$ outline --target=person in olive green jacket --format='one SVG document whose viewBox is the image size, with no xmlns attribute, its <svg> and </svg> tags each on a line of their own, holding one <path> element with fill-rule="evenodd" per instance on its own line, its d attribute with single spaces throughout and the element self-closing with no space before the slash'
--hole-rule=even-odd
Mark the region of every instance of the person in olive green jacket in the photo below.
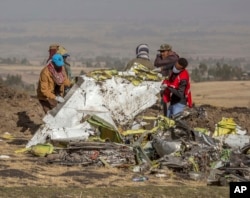
<svg viewBox="0 0 250 198">
<path fill-rule="evenodd" d="M 45 113 L 54 108 L 58 103 L 62 103 L 65 101 L 63 97 L 64 95 L 65 86 L 69 86 L 71 85 L 70 81 L 67 76 L 65 70 L 64 66 L 63 68 L 64 63 L 62 55 L 56 53 L 56 54 L 53 55 L 51 59 L 47 64 L 42 70 L 40 74 L 37 91 L 37 97 L 39 101 L 42 106 Z"/>
<path fill-rule="evenodd" d="M 155 68 L 153 64 L 150 60 L 149 55 L 149 49 L 147 44 L 141 44 L 137 46 L 136 51 L 136 58 L 133 59 L 129 61 L 124 69 L 124 71 L 128 71 L 129 70 L 133 67 L 135 63 L 137 63 L 141 64 L 151 70 Z"/>
</svg>

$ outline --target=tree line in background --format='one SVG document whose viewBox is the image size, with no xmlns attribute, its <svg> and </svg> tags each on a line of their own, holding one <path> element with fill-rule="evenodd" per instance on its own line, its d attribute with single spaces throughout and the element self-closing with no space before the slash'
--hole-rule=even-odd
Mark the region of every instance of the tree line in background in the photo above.
<svg viewBox="0 0 250 198">
<path fill-rule="evenodd" d="M 226 64 L 222 64 L 218 63 L 214 66 L 208 66 L 207 64 L 201 63 L 198 67 L 194 68 L 191 73 L 191 79 L 196 82 L 207 81 L 220 81 L 239 80 L 245 80 L 249 78 L 250 76 L 250 72 L 248 75 L 248 72 L 244 72 L 244 71 L 241 67 L 233 66 Z"/>
<path fill-rule="evenodd" d="M 27 61 L 29 60 L 25 58 L 19 59 L 15 57 L 11 58 L 1 58 L 0 56 L 0 64 L 9 64 L 13 65 L 17 64 L 22 65 L 31 65 L 29 61 Z"/>
<path fill-rule="evenodd" d="M 6 77 L 6 79 L 3 79 L 0 75 L 0 84 L 3 84 L 7 86 L 12 87 L 19 90 L 27 91 L 31 93 L 35 91 L 35 88 L 33 84 L 28 84 L 23 82 L 22 80 L 22 76 L 17 74 L 18 75 L 12 75 L 8 74 Z"/>
<path fill-rule="evenodd" d="M 219 81 L 240 80 L 249 80 L 250 78 L 250 62 L 243 58 L 231 59 L 223 59 L 225 58 L 218 59 L 214 59 L 210 58 L 208 59 L 201 59 L 203 60 L 195 59 L 191 59 L 191 61 L 190 62 L 197 66 L 193 67 L 190 73 L 191 73 L 191 78 L 194 82 L 211 81 Z"/>
<path fill-rule="evenodd" d="M 250 80 L 250 62 L 243 58 L 231 59 L 223 59 L 225 58 L 217 59 L 210 58 L 206 59 L 198 59 L 188 58 L 189 62 L 189 69 L 191 76 L 192 81 L 196 82 L 211 81 L 219 81 L 242 80 Z M 91 68 L 94 70 L 98 68 L 102 68 L 122 70 L 125 66 L 129 60 L 128 58 L 121 58 L 106 56 L 98 56 L 95 58 L 81 58 L 75 61 L 81 62 L 83 67 Z M 25 90 L 31 92 L 35 90 L 34 85 L 25 84 L 22 80 L 22 75 L 8 75 L 4 79 L 0 75 L 0 82 L 5 84 L 9 86 Z M 3 64 L 31 65 L 29 61 L 25 58 L 20 60 L 16 58 L 0 58 L 0 63 Z M 79 75 L 84 74 L 83 70 Z"/>
<path fill-rule="evenodd" d="M 242 80 L 246 80 L 250 79 L 250 62 L 244 58 L 237 58 L 233 59 L 225 58 L 215 59 L 211 58 L 205 59 L 196 58 L 196 59 L 192 58 L 188 58 L 189 62 L 189 70 L 191 74 L 191 77 L 194 82 L 209 81 L 213 81 Z M 81 58 L 80 60 L 86 67 L 91 68 L 101 68 L 101 67 L 114 69 L 121 70 L 125 67 L 126 63 L 130 60 L 127 58 L 115 58 L 107 56 L 99 56 L 94 59 L 87 59 Z"/>
</svg>

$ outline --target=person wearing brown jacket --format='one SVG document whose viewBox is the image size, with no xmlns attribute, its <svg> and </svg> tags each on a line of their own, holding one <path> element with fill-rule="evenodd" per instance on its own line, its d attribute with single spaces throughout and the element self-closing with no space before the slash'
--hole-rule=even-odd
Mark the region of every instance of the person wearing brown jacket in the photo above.
<svg viewBox="0 0 250 198">
<path fill-rule="evenodd" d="M 51 60 L 47 64 L 42 70 L 40 74 L 37 91 L 37 97 L 39 101 L 42 106 L 45 113 L 54 108 L 58 103 L 62 103 L 65 101 L 63 97 L 64 95 L 64 87 L 66 86 L 70 86 L 70 81 L 67 76 L 65 70 L 64 66 L 63 68 L 64 63 L 62 55 L 56 53 L 52 56 Z"/>
<path fill-rule="evenodd" d="M 154 60 L 154 65 L 157 69 L 153 70 L 156 71 L 161 72 L 162 76 L 164 77 L 168 77 L 169 74 L 175 64 L 178 60 L 179 59 L 179 55 L 176 52 L 172 51 L 172 46 L 168 44 L 163 44 L 159 47 L 161 48 L 158 50 L 160 53 L 156 55 L 155 62 Z"/>
</svg>

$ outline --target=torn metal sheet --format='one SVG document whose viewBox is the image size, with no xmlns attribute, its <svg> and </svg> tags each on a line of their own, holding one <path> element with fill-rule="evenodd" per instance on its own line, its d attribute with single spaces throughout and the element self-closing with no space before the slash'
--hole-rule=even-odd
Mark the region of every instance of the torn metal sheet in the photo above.
<svg viewBox="0 0 250 198">
<path fill-rule="evenodd" d="M 134 85 L 124 78 L 118 76 L 114 76 L 110 79 L 99 82 L 92 78 L 84 75 L 79 77 L 78 81 L 67 94 L 65 97 L 65 103 L 60 104 L 46 115 L 43 120 L 45 124 L 39 128 L 35 134 L 25 147 L 29 147 L 40 143 L 44 143 L 48 137 L 52 140 L 62 139 L 65 141 L 69 141 L 73 139 L 83 140 L 89 137 L 93 130 L 90 124 L 84 119 L 90 115 L 94 115 L 101 118 L 106 122 L 113 126 L 114 129 L 117 129 L 117 125 L 124 125 L 144 110 L 155 104 L 158 99 L 156 95 L 160 92 L 160 81 L 144 81 L 137 86 Z"/>
<path fill-rule="evenodd" d="M 233 149 L 240 149 L 244 147 L 246 145 L 250 143 L 250 136 L 246 135 L 232 134 L 228 134 L 230 135 L 218 136 L 220 137 L 216 137 L 214 138 L 219 140 Z"/>
<path fill-rule="evenodd" d="M 181 141 L 166 141 L 162 139 L 159 138 L 161 137 L 155 137 L 152 142 L 152 145 L 153 147 L 157 152 L 160 157 L 163 157 L 164 155 L 168 155 L 178 151 L 181 150 L 181 143 L 182 145 Z"/>
</svg>

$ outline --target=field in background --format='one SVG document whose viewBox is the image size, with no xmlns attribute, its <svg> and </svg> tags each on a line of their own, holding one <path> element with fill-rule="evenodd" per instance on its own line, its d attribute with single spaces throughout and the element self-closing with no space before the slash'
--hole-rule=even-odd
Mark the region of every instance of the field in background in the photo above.
<svg viewBox="0 0 250 198">
<path fill-rule="evenodd" d="M 211 82 L 191 83 L 191 87 L 193 98 L 194 103 L 198 105 L 205 104 L 209 104 L 214 106 L 231 107 L 237 106 L 244 107 L 250 107 L 250 81 L 217 81 L 215 82 Z M 32 84 L 36 86 L 42 66 L 22 66 L 0 65 L 1 72 L 1 76 L 6 76 L 7 74 L 16 75 L 21 75 L 24 82 Z M 74 76 L 80 75 L 81 71 L 88 72 L 94 69 L 92 68 L 72 67 L 72 71 Z"/>
<path fill-rule="evenodd" d="M 40 72 L 44 66 L 25 66 L 17 65 L 19 66 L 13 65 L 0 65 L 1 72 L 1 76 L 5 78 L 8 74 L 13 75 L 21 75 L 22 77 L 22 81 L 24 81 L 26 83 L 32 84 L 36 84 L 38 81 Z M 72 72 L 73 76 L 78 76 L 81 72 L 82 71 L 86 72 L 86 73 L 94 69 L 93 68 L 73 67 L 72 68 Z M 94 68 L 97 69 L 99 68 Z"/>
<path fill-rule="evenodd" d="M 246 107 L 250 108 L 250 81 L 218 81 L 214 82 L 191 83 L 191 88 L 194 102 L 198 105 L 203 104 L 209 104 L 214 106 L 227 107 Z"/>
</svg>

